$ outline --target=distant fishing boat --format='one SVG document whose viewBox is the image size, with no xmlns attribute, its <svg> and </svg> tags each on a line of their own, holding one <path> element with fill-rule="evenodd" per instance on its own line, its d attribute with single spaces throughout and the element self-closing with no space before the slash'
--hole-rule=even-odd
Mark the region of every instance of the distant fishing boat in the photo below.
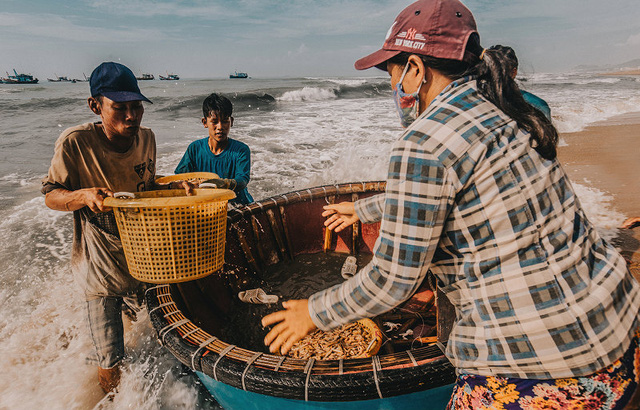
<svg viewBox="0 0 640 410">
<path fill-rule="evenodd" d="M 72 79 L 72 81 L 73 83 L 78 82 L 87 82 L 88 80 L 87 76 L 83 72 L 84 79 Z"/>
<path fill-rule="evenodd" d="M 73 80 L 65 76 L 57 76 L 56 74 L 55 78 L 47 78 L 47 81 L 50 82 L 74 82 L 77 80 Z"/>
<path fill-rule="evenodd" d="M 38 79 L 29 74 L 18 74 L 15 69 L 13 69 L 14 75 L 10 75 L 7 71 L 7 78 L 0 79 L 1 83 L 6 84 L 38 84 Z"/>
<path fill-rule="evenodd" d="M 153 74 L 145 73 L 144 73 L 140 76 L 135 78 L 138 80 L 154 80 L 155 78 Z"/>
<path fill-rule="evenodd" d="M 248 74 L 244 72 L 237 72 L 237 71 L 229 75 L 229 78 L 232 79 L 246 79 L 248 78 Z"/>
<path fill-rule="evenodd" d="M 159 79 L 162 80 L 178 80 L 181 78 L 176 74 L 167 74 L 167 76 L 165 76 L 159 75 Z"/>
</svg>

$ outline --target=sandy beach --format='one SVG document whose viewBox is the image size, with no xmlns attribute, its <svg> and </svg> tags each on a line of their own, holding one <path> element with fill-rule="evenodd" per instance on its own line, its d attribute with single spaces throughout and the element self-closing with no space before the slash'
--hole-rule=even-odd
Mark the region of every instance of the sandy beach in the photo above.
<svg viewBox="0 0 640 410">
<path fill-rule="evenodd" d="M 626 70 L 628 71 L 624 71 L 610 72 L 602 73 L 599 75 L 612 76 L 632 75 L 635 76 L 640 75 L 640 70 Z"/>
<path fill-rule="evenodd" d="M 562 134 L 561 138 L 567 143 L 559 148 L 559 158 L 571 180 L 576 183 L 593 187 L 614 196 L 612 203 L 614 210 L 628 217 L 640 216 L 640 112 L 614 117 L 608 120 L 594 124 L 579 132 Z M 632 260 L 632 270 L 640 281 L 640 226 L 630 230 L 621 230 L 613 241 L 626 258 Z M 618 225 L 624 221 L 620 220 Z"/>
</svg>

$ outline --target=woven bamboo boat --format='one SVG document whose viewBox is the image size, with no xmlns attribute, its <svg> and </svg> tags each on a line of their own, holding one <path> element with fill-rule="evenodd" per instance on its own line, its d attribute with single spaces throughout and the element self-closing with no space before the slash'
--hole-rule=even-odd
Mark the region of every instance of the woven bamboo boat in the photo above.
<svg viewBox="0 0 640 410">
<path fill-rule="evenodd" d="M 404 409 L 417 404 L 431 408 L 444 408 L 451 394 L 455 371 L 442 352 L 455 313 L 445 297 L 436 292 L 432 308 L 437 314 L 434 330 L 437 334 L 430 343 L 407 342 L 399 339 L 406 347 L 393 349 L 390 342 L 375 356 L 368 358 L 333 360 L 304 360 L 269 354 L 264 347 L 252 349 L 234 342 L 224 330 L 237 308 L 230 282 L 242 284 L 261 278 L 269 268 L 289 264 L 299 258 L 331 253 L 335 255 L 357 255 L 370 258 L 379 230 L 379 224 L 358 224 L 337 234 L 328 234 L 323 226 L 322 207 L 328 203 L 356 200 L 385 191 L 385 182 L 362 182 L 318 187 L 277 196 L 228 211 L 227 222 L 225 264 L 221 272 L 191 282 L 151 286 L 146 293 L 146 301 L 152 323 L 162 344 L 185 365 L 193 369 L 215 399 L 226 409 L 397 409 Z M 380 326 L 384 320 L 402 319 L 402 312 L 393 318 L 373 318 Z M 260 328 L 258 317 L 251 327 Z"/>
</svg>

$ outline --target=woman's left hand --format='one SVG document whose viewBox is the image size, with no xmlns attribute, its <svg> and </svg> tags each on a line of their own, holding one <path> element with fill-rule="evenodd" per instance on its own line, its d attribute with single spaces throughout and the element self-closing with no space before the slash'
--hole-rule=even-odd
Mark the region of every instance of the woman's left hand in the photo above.
<svg viewBox="0 0 640 410">
<path fill-rule="evenodd" d="M 265 345 L 269 347 L 270 352 L 275 353 L 279 351 L 284 355 L 289 351 L 294 344 L 312 331 L 317 329 L 311 318 L 308 311 L 308 299 L 302 300 L 291 300 L 283 302 L 284 310 L 272 313 L 264 317 L 261 322 L 263 326 L 275 325 L 269 332 L 264 340 Z"/>
</svg>

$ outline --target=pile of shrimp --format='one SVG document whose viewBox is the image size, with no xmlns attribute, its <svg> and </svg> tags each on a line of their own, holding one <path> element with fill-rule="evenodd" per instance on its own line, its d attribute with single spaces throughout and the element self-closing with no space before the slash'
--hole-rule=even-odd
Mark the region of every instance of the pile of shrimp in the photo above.
<svg viewBox="0 0 640 410">
<path fill-rule="evenodd" d="M 368 328 L 357 322 L 353 322 L 327 332 L 319 330 L 317 330 L 294 344 L 288 354 L 292 357 L 300 359 L 335 360 L 360 357 L 365 353 L 369 346 L 374 340 L 374 336 Z"/>
</svg>

